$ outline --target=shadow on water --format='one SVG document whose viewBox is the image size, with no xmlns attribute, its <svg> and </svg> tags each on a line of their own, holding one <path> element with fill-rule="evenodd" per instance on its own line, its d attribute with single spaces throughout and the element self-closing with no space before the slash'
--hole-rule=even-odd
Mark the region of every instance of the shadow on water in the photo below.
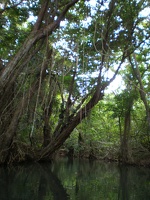
<svg viewBox="0 0 150 200">
<path fill-rule="evenodd" d="M 0 200 L 31 200 L 29 199 L 36 200 L 44 200 L 48 199 L 59 200 L 68 200 L 69 198 L 66 191 L 60 181 L 54 173 L 52 173 L 51 168 L 52 166 L 49 164 L 36 164 L 32 165 L 20 166 L 8 168 L 0 168 Z"/>
<path fill-rule="evenodd" d="M 68 200 L 81 200 L 142 200 L 150 200 L 150 168 L 143 168 L 124 166 L 118 166 L 114 163 L 106 163 L 97 161 L 91 162 L 87 160 L 70 160 L 62 158 L 50 164 L 48 163 L 17 166 L 9 168 L 0 167 L 0 200 Z"/>
<path fill-rule="evenodd" d="M 119 185 L 118 200 L 149 200 L 150 198 L 150 170 L 149 168 L 139 167 L 123 166 L 119 166 L 119 172 L 120 176 Z"/>
</svg>

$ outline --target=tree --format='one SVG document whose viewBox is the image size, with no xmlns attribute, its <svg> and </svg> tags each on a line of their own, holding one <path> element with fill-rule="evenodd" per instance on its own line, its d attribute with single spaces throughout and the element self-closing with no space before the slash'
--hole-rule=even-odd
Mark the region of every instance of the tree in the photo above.
<svg viewBox="0 0 150 200">
<path fill-rule="evenodd" d="M 148 100 L 146 96 L 147 96 L 146 93 L 147 95 L 147 91 L 145 91 L 144 86 L 142 79 L 142 75 L 143 77 L 145 72 L 147 73 L 148 72 L 145 68 L 144 71 L 146 71 L 142 73 L 141 71 L 140 73 L 140 71 L 137 60 L 135 53 L 134 53 L 132 57 L 133 57 L 132 59 L 130 55 L 130 62 L 133 72 L 133 74 L 136 78 L 138 82 L 139 86 L 139 93 L 142 101 L 145 107 L 146 117 L 148 129 L 148 134 L 149 136 L 150 126 L 150 108 Z"/>
<path fill-rule="evenodd" d="M 137 49 L 148 37 L 143 28 L 139 33 L 138 27 L 144 19 L 139 14 L 144 8 L 148 6 L 148 2 L 143 3 L 143 0 L 137 2 L 133 0 L 125 2 L 121 0 L 117 2 L 113 0 L 107 1 L 103 4 L 97 0 L 94 7 L 87 1 L 81 1 L 77 0 L 69 1 L 22 1 L 13 2 L 8 1 L 1 3 L 2 34 L 2 56 L 0 59 L 2 63 L 0 74 L 0 108 L 1 130 L 0 145 L 1 163 L 7 162 L 12 160 L 16 161 L 25 160 L 28 156 L 30 159 L 43 160 L 51 158 L 52 154 L 60 147 L 69 136 L 75 127 L 89 114 L 91 110 L 99 101 L 103 99 L 105 89 L 115 78 L 125 59 Z M 16 141 L 21 141 L 19 135 L 22 135 L 21 128 L 23 125 L 30 128 L 28 140 L 26 132 L 25 146 L 30 149 L 29 144 L 32 146 L 32 153 L 27 153 L 22 149 L 24 157 L 20 156 L 16 159 L 10 155 L 10 150 L 17 148 Z M 35 17 L 32 23 L 27 23 L 28 13 Z M 3 44 L 9 37 L 10 41 L 8 48 Z M 114 73 L 110 79 L 108 73 L 111 69 Z M 91 76 L 95 71 L 96 77 Z M 64 25 L 60 24 L 63 20 Z M 130 20 L 126 19 L 130 16 Z"/>
</svg>

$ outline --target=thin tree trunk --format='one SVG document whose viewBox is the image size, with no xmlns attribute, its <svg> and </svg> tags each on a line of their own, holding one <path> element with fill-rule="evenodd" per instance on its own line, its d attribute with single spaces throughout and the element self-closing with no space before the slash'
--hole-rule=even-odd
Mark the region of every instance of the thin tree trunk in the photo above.
<svg viewBox="0 0 150 200">
<path fill-rule="evenodd" d="M 129 154 L 128 149 L 128 141 L 130 129 L 130 120 L 131 114 L 130 110 L 128 110 L 125 115 L 124 127 L 124 131 L 121 143 L 121 156 L 122 154 L 121 158 L 123 163 L 127 163 L 128 161 L 128 152 Z"/>
<path fill-rule="evenodd" d="M 133 104 L 133 99 L 129 100 L 131 99 L 129 99 L 128 105 L 125 112 L 124 121 L 124 130 L 121 142 L 121 159 L 123 163 L 127 163 L 129 158 L 129 154 L 128 143 L 130 133 L 131 125 L 131 111 Z"/>
<path fill-rule="evenodd" d="M 131 62 L 132 69 L 139 83 L 140 89 L 139 87 L 139 91 L 141 99 L 142 100 L 145 107 L 146 113 L 147 122 L 148 126 L 148 132 L 150 132 L 150 107 L 147 100 L 146 96 L 146 92 L 145 92 L 143 84 L 141 75 L 138 65 L 135 53 L 133 53 L 134 65 L 131 61 L 131 58 L 130 60 L 130 64 Z"/>
</svg>

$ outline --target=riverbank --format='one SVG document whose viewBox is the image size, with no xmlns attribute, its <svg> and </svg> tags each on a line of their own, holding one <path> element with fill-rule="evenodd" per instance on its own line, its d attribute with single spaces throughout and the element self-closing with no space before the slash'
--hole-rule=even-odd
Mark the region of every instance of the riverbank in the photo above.
<svg viewBox="0 0 150 200">
<path fill-rule="evenodd" d="M 14 165 L 22 163 L 43 162 L 49 162 L 55 159 L 56 158 L 63 157 L 67 157 L 70 159 L 79 158 L 80 160 L 84 159 L 92 161 L 93 160 L 102 160 L 106 162 L 115 162 L 119 164 L 130 165 L 139 166 L 150 167 L 150 153 L 148 150 L 142 149 L 137 149 L 133 151 L 130 151 L 130 153 L 127 161 L 126 162 L 122 162 L 121 158 L 118 151 L 115 149 L 108 149 L 104 151 L 97 150 L 93 149 L 86 149 L 78 151 L 73 148 L 67 148 L 65 147 L 61 148 L 50 157 L 48 157 L 44 160 L 45 159 L 40 159 L 40 149 L 34 149 L 33 147 L 26 145 L 22 143 L 15 142 L 11 147 L 10 152 L 7 158 L 7 162 L 4 163 L 0 163 L 2 165 Z"/>
<path fill-rule="evenodd" d="M 132 152 L 132 155 L 129 156 L 128 161 L 124 162 L 123 163 L 120 157 L 119 159 L 119 154 L 109 151 L 110 152 L 106 152 L 100 155 L 95 153 L 92 151 L 86 152 L 82 151 L 82 154 L 75 152 L 75 154 L 72 148 L 71 151 L 66 149 L 60 149 L 56 154 L 55 156 L 62 157 L 67 157 L 71 159 L 75 158 L 84 159 L 95 160 L 99 160 L 107 162 L 115 162 L 119 164 L 130 165 L 135 166 L 139 166 L 150 167 L 150 152 L 146 151 L 145 152 L 140 151 L 135 153 Z"/>
</svg>

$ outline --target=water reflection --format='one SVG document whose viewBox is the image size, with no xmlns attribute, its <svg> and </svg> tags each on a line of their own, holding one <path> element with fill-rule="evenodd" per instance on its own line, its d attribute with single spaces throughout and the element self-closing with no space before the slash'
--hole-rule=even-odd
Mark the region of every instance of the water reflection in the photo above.
<svg viewBox="0 0 150 200">
<path fill-rule="evenodd" d="M 19 166 L 8 168 L 0 167 L 0 200 L 67 200 L 71 199 L 74 200 L 118 200 L 150 200 L 150 169 L 146 168 L 142 168 L 125 166 L 118 166 L 113 163 L 104 163 L 96 161 L 94 162 L 90 162 L 87 160 L 82 161 L 80 160 L 74 160 L 60 159 L 51 164 L 39 164 Z"/>
</svg>

